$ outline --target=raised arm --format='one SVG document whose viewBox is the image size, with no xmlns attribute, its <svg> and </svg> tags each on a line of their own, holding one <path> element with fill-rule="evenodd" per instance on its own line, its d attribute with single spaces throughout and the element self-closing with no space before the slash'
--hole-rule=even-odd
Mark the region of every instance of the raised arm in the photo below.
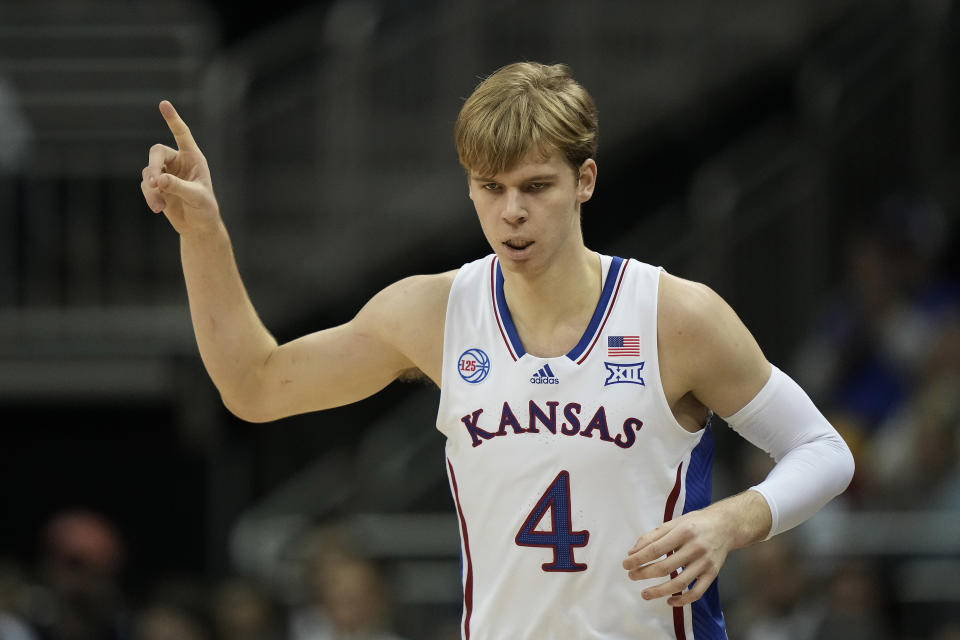
<svg viewBox="0 0 960 640">
<path fill-rule="evenodd" d="M 245 420 L 261 422 L 356 401 L 380 390 L 405 370 L 419 368 L 438 381 L 444 310 L 452 274 L 419 276 L 402 280 L 379 293 L 348 323 L 300 338 L 280 347 L 257 315 L 240 277 L 229 238 L 215 198 L 207 162 L 186 124 L 168 101 L 162 101 L 159 108 L 176 141 L 176 149 L 158 144 L 150 148 L 148 165 L 143 169 L 141 188 L 149 208 L 156 213 L 162 212 L 180 235 L 181 256 L 193 326 L 202 359 L 227 408 Z"/>
</svg>

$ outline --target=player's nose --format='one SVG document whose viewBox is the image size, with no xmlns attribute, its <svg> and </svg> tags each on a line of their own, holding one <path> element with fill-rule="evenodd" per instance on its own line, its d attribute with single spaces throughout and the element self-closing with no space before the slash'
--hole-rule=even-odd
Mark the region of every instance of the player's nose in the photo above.
<svg viewBox="0 0 960 640">
<path fill-rule="evenodd" d="M 507 190 L 504 200 L 503 219 L 512 225 L 519 224 L 527 219 L 527 212 L 522 194 L 517 190 Z"/>
</svg>

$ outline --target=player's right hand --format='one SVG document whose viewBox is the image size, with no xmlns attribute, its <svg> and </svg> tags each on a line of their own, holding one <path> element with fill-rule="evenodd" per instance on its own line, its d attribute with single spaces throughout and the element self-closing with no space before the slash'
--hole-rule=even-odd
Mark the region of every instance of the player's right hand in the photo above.
<svg viewBox="0 0 960 640">
<path fill-rule="evenodd" d="M 219 213 L 207 162 L 186 124 L 169 101 L 165 100 L 159 103 L 159 109 L 175 139 L 177 150 L 161 144 L 155 144 L 150 148 L 148 164 L 142 171 L 141 189 L 148 207 L 156 213 L 163 212 L 176 231 L 181 235 L 213 228 L 219 221 Z"/>
</svg>

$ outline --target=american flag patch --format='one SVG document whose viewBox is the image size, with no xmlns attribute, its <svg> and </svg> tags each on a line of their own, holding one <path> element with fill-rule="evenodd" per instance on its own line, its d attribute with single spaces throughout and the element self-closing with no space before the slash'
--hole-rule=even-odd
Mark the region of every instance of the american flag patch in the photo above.
<svg viewBox="0 0 960 640">
<path fill-rule="evenodd" d="M 639 336 L 608 336 L 608 357 L 636 357 L 640 355 L 640 340 Z"/>
</svg>

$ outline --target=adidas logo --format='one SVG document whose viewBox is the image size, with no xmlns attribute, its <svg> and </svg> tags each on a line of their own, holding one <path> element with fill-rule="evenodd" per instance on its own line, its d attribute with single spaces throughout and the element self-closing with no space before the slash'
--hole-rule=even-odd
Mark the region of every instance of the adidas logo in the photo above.
<svg viewBox="0 0 960 640">
<path fill-rule="evenodd" d="M 534 384 L 559 384 L 559 379 L 554 374 L 548 364 L 542 367 L 530 377 L 530 382 Z"/>
</svg>

